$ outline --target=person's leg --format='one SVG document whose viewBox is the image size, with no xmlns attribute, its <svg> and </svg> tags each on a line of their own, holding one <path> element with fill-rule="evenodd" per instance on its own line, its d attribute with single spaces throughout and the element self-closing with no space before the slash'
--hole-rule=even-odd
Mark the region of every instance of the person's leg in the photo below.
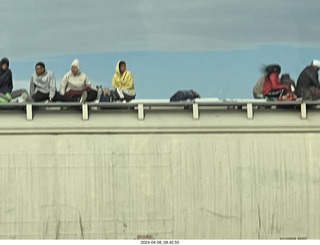
<svg viewBox="0 0 320 245">
<path fill-rule="evenodd" d="M 14 90 L 11 92 L 11 96 L 13 99 L 16 98 L 20 97 L 23 93 L 29 94 L 27 93 L 29 92 L 25 89 L 17 89 L 19 90 Z"/>
<path fill-rule="evenodd" d="M 116 94 L 118 98 L 122 101 L 124 100 L 126 101 L 130 101 L 135 98 L 136 94 L 137 93 L 128 90 L 124 90 L 119 88 L 116 89 Z"/>
<path fill-rule="evenodd" d="M 320 98 L 320 89 L 313 86 L 311 88 L 310 86 L 310 91 L 312 96 L 312 100 L 319 100 Z"/>
<path fill-rule="evenodd" d="M 12 99 L 13 99 L 17 98 L 21 96 L 22 97 L 24 101 L 31 102 L 33 101 L 30 97 L 27 90 L 25 89 L 20 89 L 16 90 L 13 90 L 11 93 Z"/>
<path fill-rule="evenodd" d="M 110 93 L 111 101 L 116 101 L 120 100 L 120 99 L 116 91 L 112 90 L 110 90 Z"/>
<path fill-rule="evenodd" d="M 0 102 L 9 102 L 10 101 L 10 97 L 9 99 L 5 94 L 1 93 L 0 94 L 0 100 L 1 98 Z"/>
<path fill-rule="evenodd" d="M 39 102 L 48 100 L 49 98 L 49 93 L 43 93 L 38 91 L 38 92 L 35 93 L 32 97 L 32 98 L 35 102 Z"/>
<path fill-rule="evenodd" d="M 97 99 L 97 91 L 93 90 L 89 90 L 88 92 L 87 90 L 87 96 L 86 101 L 91 102 L 89 101 L 93 101 Z"/>
<path fill-rule="evenodd" d="M 134 99 L 135 99 L 135 95 L 129 94 L 128 94 L 124 92 L 123 95 L 124 93 L 124 99 L 129 102 L 130 101 Z"/>
<path fill-rule="evenodd" d="M 111 98 L 109 94 L 106 94 L 102 93 L 100 98 L 99 102 L 110 102 L 111 100 Z"/>
<path fill-rule="evenodd" d="M 285 90 L 287 89 L 280 89 L 278 90 L 272 90 L 265 94 L 265 96 L 270 97 L 278 97 L 282 95 L 285 95 L 287 91 Z"/>
<path fill-rule="evenodd" d="M 56 92 L 55 97 L 54 95 L 53 101 L 69 102 L 75 102 L 79 100 L 78 97 L 75 97 L 71 98 L 65 95 L 61 95 L 60 93 Z"/>
</svg>

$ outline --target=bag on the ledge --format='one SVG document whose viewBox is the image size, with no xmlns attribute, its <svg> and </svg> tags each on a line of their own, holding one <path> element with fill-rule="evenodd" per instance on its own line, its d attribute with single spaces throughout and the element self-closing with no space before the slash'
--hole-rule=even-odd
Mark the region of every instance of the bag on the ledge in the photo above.
<svg viewBox="0 0 320 245">
<path fill-rule="evenodd" d="M 294 101 L 298 98 L 297 97 L 294 93 L 289 92 L 285 95 L 283 95 L 277 98 L 278 101 Z"/>
<path fill-rule="evenodd" d="M 191 100 L 196 98 L 200 98 L 200 95 L 196 92 L 193 90 L 180 90 L 178 91 L 174 94 L 171 96 L 170 101 L 170 102 L 177 101 L 187 100 L 189 99 Z"/>
</svg>

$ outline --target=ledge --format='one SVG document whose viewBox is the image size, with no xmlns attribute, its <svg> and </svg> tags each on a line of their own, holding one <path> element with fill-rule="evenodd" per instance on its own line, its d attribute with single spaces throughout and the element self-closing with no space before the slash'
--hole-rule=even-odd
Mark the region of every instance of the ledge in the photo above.
<svg viewBox="0 0 320 245">
<path fill-rule="evenodd" d="M 253 133 L 288 132 L 296 133 L 301 132 L 308 133 L 320 132 L 320 115 L 317 107 L 320 103 L 315 101 L 304 102 L 300 101 L 286 102 L 269 102 L 257 100 L 227 101 L 215 100 L 217 101 L 200 100 L 180 102 L 175 102 L 148 100 L 137 100 L 129 103 L 36 103 L 0 104 L 0 134 L 102 134 L 126 134 L 159 133 Z"/>
</svg>

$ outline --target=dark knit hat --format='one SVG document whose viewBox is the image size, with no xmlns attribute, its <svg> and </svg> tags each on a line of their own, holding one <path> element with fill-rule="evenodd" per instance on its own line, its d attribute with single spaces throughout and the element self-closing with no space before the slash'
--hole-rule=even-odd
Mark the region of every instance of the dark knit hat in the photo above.
<svg viewBox="0 0 320 245">
<path fill-rule="evenodd" d="M 271 64 L 270 66 L 269 64 L 266 68 L 266 72 L 269 73 L 269 74 L 274 72 L 279 73 L 281 72 L 281 68 L 280 65 L 276 64 Z"/>
</svg>

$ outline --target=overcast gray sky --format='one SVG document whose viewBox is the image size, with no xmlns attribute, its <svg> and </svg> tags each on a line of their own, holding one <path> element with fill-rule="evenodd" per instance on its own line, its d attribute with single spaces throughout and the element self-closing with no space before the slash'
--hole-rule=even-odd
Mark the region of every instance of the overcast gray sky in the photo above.
<svg viewBox="0 0 320 245">
<path fill-rule="evenodd" d="M 222 50 L 245 48 L 251 48 L 264 43 L 282 43 L 300 46 L 319 46 L 320 34 L 319 30 L 320 16 L 320 0 L 223 0 L 199 0 L 195 1 L 177 0 L 124 0 L 120 1 L 112 0 L 79 0 L 75 1 L 61 0 L 30 0 L 26 1 L 16 0 L 0 0 L 1 11 L 0 18 L 0 31 L 2 39 L 0 43 L 0 54 L 20 59 L 32 55 L 59 55 L 63 54 L 117 51 L 158 50 L 162 51 L 169 50 L 177 51 L 182 50 Z"/>
</svg>

